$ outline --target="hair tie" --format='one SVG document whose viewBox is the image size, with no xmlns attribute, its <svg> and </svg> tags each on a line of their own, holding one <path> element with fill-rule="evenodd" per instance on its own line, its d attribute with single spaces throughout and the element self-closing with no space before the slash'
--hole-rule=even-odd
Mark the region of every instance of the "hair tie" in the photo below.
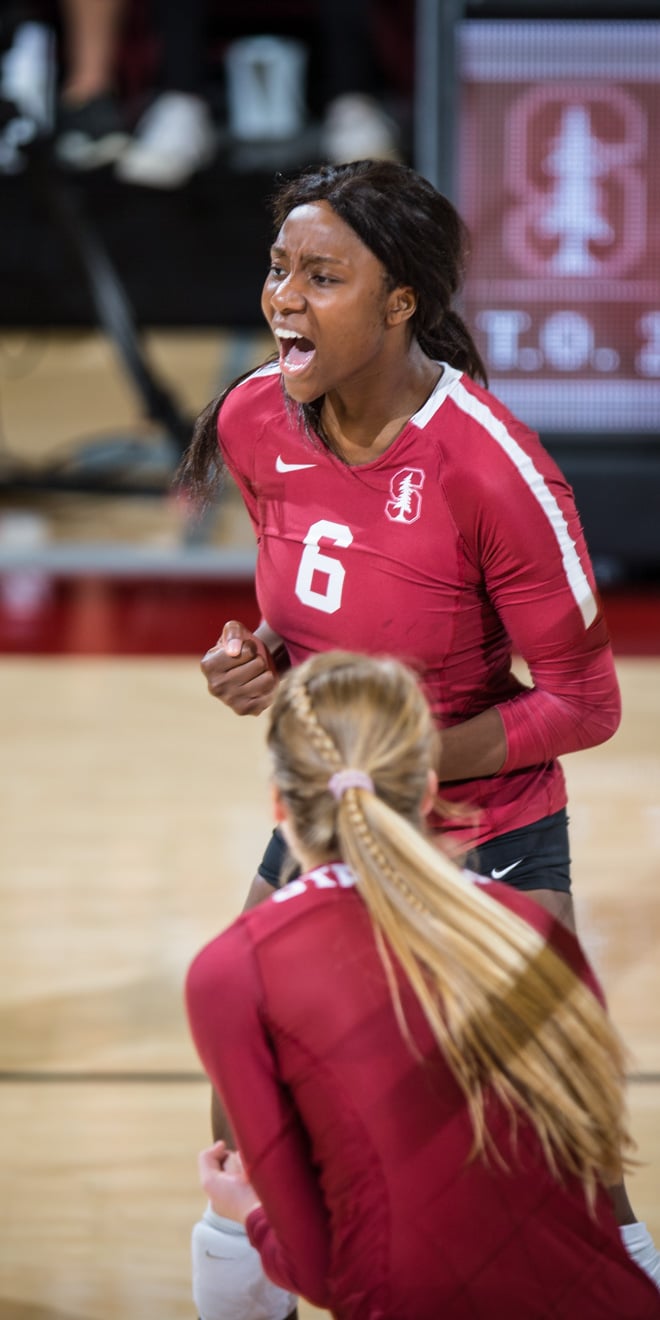
<svg viewBox="0 0 660 1320">
<path fill-rule="evenodd" d="M 328 781 L 328 789 L 338 802 L 349 788 L 361 788 L 374 793 L 374 785 L 370 776 L 365 772 L 355 769 L 346 768 L 335 772 Z"/>
</svg>

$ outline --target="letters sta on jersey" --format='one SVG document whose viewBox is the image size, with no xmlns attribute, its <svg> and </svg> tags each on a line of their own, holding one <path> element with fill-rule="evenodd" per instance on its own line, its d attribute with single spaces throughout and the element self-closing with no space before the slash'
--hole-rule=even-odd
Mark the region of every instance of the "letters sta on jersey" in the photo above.
<svg viewBox="0 0 660 1320">
<path fill-rule="evenodd" d="M 355 877 L 349 866 L 339 862 L 315 868 L 303 877 L 291 881 L 273 893 L 272 902 L 287 902 L 308 892 L 326 889 L 342 889 L 353 888 L 356 883 Z"/>
</svg>

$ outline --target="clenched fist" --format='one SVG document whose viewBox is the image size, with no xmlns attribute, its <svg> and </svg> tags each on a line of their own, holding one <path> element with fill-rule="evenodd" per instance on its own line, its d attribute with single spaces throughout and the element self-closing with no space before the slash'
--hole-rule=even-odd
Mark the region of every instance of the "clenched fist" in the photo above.
<svg viewBox="0 0 660 1320">
<path fill-rule="evenodd" d="M 283 644 L 267 625 L 261 625 L 254 633 L 237 620 L 225 622 L 220 638 L 201 660 L 201 668 L 206 678 L 209 692 L 239 715 L 258 715 L 270 706 L 278 679 L 278 671 L 273 652 Z M 270 645 L 266 644 L 260 632 L 267 634 Z"/>
</svg>

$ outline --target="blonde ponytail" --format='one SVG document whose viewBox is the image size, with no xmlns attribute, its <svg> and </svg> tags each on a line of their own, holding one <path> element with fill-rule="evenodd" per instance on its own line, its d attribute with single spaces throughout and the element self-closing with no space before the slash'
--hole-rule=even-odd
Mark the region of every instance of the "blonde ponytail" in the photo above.
<svg viewBox="0 0 660 1320">
<path fill-rule="evenodd" d="M 430 715 L 413 674 L 398 662 L 336 652 L 312 658 L 283 679 L 272 709 L 269 737 L 275 781 L 290 812 L 293 829 L 306 854 L 328 861 L 339 857 L 351 867 L 372 920 L 401 1029 L 410 1041 L 397 986 L 396 963 L 413 989 L 439 1047 L 464 1094 L 473 1125 L 475 1155 L 489 1150 L 484 1110 L 486 1089 L 490 1087 L 513 1116 L 523 1113 L 536 1130 L 551 1171 L 578 1175 L 592 1203 L 598 1183 L 618 1183 L 632 1143 L 626 1127 L 623 1100 L 625 1058 L 619 1038 L 599 1001 L 561 956 L 529 925 L 470 880 L 422 833 L 420 812 L 429 770 L 434 764 L 435 736 Z M 375 789 L 349 785 L 336 800 L 328 788 L 329 776 L 347 766 L 369 777 Z"/>
</svg>

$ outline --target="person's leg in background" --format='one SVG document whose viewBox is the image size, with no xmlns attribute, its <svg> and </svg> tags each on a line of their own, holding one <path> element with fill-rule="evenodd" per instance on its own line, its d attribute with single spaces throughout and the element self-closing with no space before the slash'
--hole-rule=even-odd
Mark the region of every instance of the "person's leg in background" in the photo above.
<svg viewBox="0 0 660 1320">
<path fill-rule="evenodd" d="M 117 176 L 125 182 L 166 189 L 181 187 L 198 171 L 210 163 L 215 153 L 217 137 L 212 115 L 205 94 L 207 72 L 206 49 L 207 0 L 154 0 L 153 18 L 160 45 L 160 69 L 157 95 L 137 125 L 132 141 L 117 166 Z"/>
<path fill-rule="evenodd" d="M 70 104 L 79 104 L 113 91 L 118 43 L 125 9 L 125 0 L 60 0 L 66 43 L 66 67 L 61 93 L 63 101 Z"/>
<path fill-rule="evenodd" d="M 126 0 L 60 0 L 63 48 L 63 75 L 60 92 L 56 131 L 56 154 L 61 161 L 75 168 L 86 169 L 107 164 L 117 159 L 127 144 L 128 138 L 114 94 L 118 49 L 126 8 Z"/>
</svg>

